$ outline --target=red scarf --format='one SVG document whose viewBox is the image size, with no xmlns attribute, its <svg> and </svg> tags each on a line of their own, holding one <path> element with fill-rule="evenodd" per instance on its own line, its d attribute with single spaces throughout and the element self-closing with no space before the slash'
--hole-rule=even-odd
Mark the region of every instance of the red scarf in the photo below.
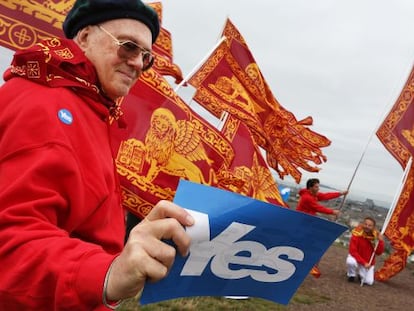
<svg viewBox="0 0 414 311">
<path fill-rule="evenodd" d="M 6 81 L 16 76 L 24 78 L 34 82 L 52 87 L 63 87 L 72 88 L 90 104 L 102 114 L 107 117 L 109 116 L 117 120 L 122 114 L 119 105 L 104 95 L 100 88 L 100 84 L 93 64 L 86 58 L 83 52 L 73 40 L 53 38 L 41 42 L 30 48 L 16 52 L 12 61 L 11 66 L 4 74 L 4 80 Z M 97 107 L 87 98 L 104 105 L 107 109 L 101 109 L 104 107 Z"/>
<path fill-rule="evenodd" d="M 375 230 L 369 233 L 366 233 L 361 225 L 359 225 L 352 230 L 352 235 L 358 237 L 362 237 L 371 241 L 375 240 L 377 238 L 378 234 L 379 233 Z"/>
</svg>

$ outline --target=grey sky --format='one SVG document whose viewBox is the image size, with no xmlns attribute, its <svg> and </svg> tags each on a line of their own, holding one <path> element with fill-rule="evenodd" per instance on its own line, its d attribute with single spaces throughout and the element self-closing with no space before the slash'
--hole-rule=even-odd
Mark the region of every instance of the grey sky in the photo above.
<svg viewBox="0 0 414 311">
<path fill-rule="evenodd" d="M 361 194 L 375 200 L 392 200 L 404 171 L 373 135 L 378 126 L 397 98 L 414 63 L 414 1 L 408 0 L 218 0 L 163 0 L 163 26 L 172 33 L 175 61 L 186 75 L 192 71 L 206 55 L 218 40 L 226 18 L 229 17 L 244 37 L 274 95 L 283 106 L 295 114 L 298 120 L 312 115 L 314 121 L 313 130 L 326 136 L 332 141 L 331 147 L 322 149 L 328 158 L 319 174 L 303 173 L 302 183 L 311 177 L 319 177 L 322 183 L 342 189 L 347 187 L 366 146 L 367 150 L 350 189 L 351 194 Z M 10 61 L 12 52 L 0 47 L 0 70 L 4 71 Z M 188 102 L 191 98 L 190 87 L 181 89 L 177 92 Z"/>
</svg>

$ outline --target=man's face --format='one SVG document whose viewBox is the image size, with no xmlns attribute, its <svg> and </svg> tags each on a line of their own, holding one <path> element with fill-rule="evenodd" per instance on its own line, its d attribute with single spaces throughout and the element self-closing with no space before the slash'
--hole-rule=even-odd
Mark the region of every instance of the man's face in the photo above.
<svg viewBox="0 0 414 311">
<path fill-rule="evenodd" d="M 317 194 L 319 191 L 319 183 L 315 183 L 312 187 L 309 188 L 309 191 L 313 194 Z"/>
<path fill-rule="evenodd" d="M 374 223 L 369 219 L 365 219 L 363 223 L 363 229 L 367 234 L 372 233 L 375 227 Z"/>
<path fill-rule="evenodd" d="M 114 39 L 111 35 L 120 41 L 130 40 L 143 48 L 147 50 L 151 50 L 152 41 L 151 32 L 146 25 L 138 21 L 131 19 L 118 19 L 105 22 L 99 25 L 106 30 L 106 32 L 97 26 L 89 26 L 82 30 L 76 39 L 82 50 L 95 67 L 101 86 L 102 91 L 109 97 L 114 100 L 120 97 L 127 95 L 131 87 L 134 85 L 142 71 L 142 58 L 141 54 L 135 57 L 125 58 L 119 51 L 120 47 L 116 43 Z"/>
</svg>

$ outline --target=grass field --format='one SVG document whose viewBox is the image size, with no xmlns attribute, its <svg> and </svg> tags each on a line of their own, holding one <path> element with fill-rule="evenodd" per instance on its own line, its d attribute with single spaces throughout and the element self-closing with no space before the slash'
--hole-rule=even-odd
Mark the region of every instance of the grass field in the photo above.
<svg viewBox="0 0 414 311">
<path fill-rule="evenodd" d="M 152 311 L 158 310 L 180 311 L 207 310 L 255 310 L 259 311 L 272 310 L 283 310 L 283 306 L 261 299 L 251 298 L 244 300 L 237 300 L 218 297 L 197 297 L 195 298 L 187 298 L 171 300 L 164 302 L 148 305 L 140 307 L 135 299 L 130 300 L 125 302 L 120 310 L 125 311 Z"/>
<path fill-rule="evenodd" d="M 229 299 L 221 297 L 196 297 L 194 298 L 188 298 L 176 299 L 144 306 L 139 306 L 137 299 L 132 299 L 125 301 L 119 310 L 124 311 L 157 311 L 161 310 L 168 311 L 177 311 L 222 310 L 236 311 L 249 310 L 261 311 L 272 310 L 285 310 L 286 307 L 263 299 L 253 298 L 240 300 L 234 299 Z M 322 302 L 330 299 L 314 292 L 307 292 L 303 290 L 302 292 L 297 292 L 296 295 L 292 298 L 291 303 L 302 304 L 307 305 Z"/>
</svg>

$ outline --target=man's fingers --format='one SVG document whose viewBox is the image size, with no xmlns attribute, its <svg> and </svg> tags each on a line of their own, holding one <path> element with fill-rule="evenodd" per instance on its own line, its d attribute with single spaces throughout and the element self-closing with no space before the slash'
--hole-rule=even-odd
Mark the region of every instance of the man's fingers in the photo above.
<svg viewBox="0 0 414 311">
<path fill-rule="evenodd" d="M 145 270 L 141 272 L 146 275 L 146 277 L 154 281 L 160 280 L 166 276 L 172 265 L 175 257 L 176 251 L 174 247 L 156 239 L 151 241 L 144 247 L 147 257 L 145 266 Z"/>
<path fill-rule="evenodd" d="M 155 240 L 172 240 L 177 247 L 181 255 L 186 255 L 191 242 L 191 238 L 186 232 L 183 227 L 178 221 L 173 218 L 169 218 L 159 219 L 151 221 L 146 218 L 146 219 L 134 228 L 131 232 L 132 238 L 137 239 L 144 236 L 148 237 L 148 235 L 155 237 Z M 165 242 L 159 241 L 161 243 Z"/>
<path fill-rule="evenodd" d="M 162 200 L 158 202 L 147 216 L 146 219 L 150 220 L 154 220 L 166 218 L 174 218 L 182 224 L 186 226 L 190 226 L 194 224 L 194 220 L 192 216 L 184 209 L 173 203 L 165 200 Z"/>
</svg>

